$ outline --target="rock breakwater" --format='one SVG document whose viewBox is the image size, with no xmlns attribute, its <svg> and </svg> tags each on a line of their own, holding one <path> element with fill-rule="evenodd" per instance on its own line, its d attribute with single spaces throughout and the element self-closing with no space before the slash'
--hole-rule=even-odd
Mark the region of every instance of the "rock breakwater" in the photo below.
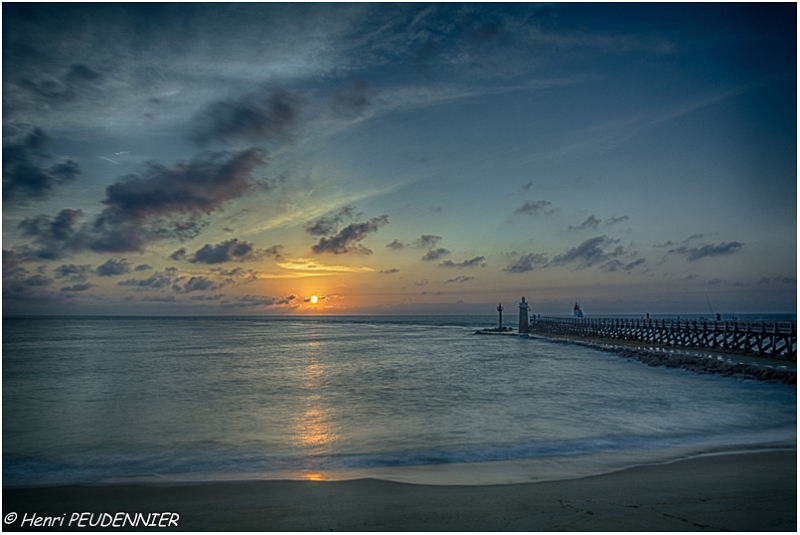
<svg viewBox="0 0 800 535">
<path fill-rule="evenodd" d="M 634 359 L 650 366 L 662 366 L 687 369 L 695 373 L 709 373 L 742 378 L 776 382 L 793 385 L 797 385 L 797 371 L 788 368 L 779 364 L 737 361 L 735 357 L 722 356 L 711 354 L 691 354 L 657 348 L 647 348 L 612 345 L 576 340 L 563 340 L 549 339 L 554 342 L 571 343 L 592 347 L 602 351 L 615 353 L 621 357 Z"/>
</svg>

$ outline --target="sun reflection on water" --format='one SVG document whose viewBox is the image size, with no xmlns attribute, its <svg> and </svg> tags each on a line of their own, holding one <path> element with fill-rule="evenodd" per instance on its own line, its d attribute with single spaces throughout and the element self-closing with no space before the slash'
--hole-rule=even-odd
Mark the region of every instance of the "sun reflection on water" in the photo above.
<svg viewBox="0 0 800 535">
<path fill-rule="evenodd" d="M 308 454 L 323 454 L 332 450 L 332 446 L 338 438 L 335 425 L 336 415 L 336 410 L 326 404 L 323 396 L 326 371 L 325 366 L 317 360 L 309 363 L 302 369 L 301 376 L 302 387 L 306 392 L 303 409 L 294 419 L 293 424 L 294 435 L 293 440 L 295 446 L 301 448 Z M 313 472 L 302 475 L 302 479 L 319 480 L 324 479 L 324 474 Z M 319 342 L 312 342 L 308 345 L 315 350 L 319 348 Z"/>
</svg>

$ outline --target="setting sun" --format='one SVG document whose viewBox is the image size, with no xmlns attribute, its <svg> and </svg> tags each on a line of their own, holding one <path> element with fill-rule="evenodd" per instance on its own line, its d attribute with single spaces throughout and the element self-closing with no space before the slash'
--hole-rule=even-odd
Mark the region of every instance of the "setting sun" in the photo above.
<svg viewBox="0 0 800 535">
<path fill-rule="evenodd" d="M 319 299 L 318 296 L 314 295 L 310 297 L 310 303 L 315 304 L 317 303 Z"/>
</svg>

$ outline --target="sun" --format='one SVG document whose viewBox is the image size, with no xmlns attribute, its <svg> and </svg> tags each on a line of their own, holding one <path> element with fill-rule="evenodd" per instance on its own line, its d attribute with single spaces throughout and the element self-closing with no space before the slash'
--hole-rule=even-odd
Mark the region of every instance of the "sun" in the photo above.
<svg viewBox="0 0 800 535">
<path fill-rule="evenodd" d="M 309 303 L 315 304 L 317 303 L 319 299 L 318 296 L 314 295 L 312 295 L 309 300 L 311 302 Z"/>
</svg>

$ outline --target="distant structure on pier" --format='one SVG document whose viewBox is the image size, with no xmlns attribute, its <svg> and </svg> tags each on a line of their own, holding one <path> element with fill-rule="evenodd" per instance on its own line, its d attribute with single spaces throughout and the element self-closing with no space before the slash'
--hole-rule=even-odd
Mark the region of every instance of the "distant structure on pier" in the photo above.
<svg viewBox="0 0 800 535">
<path fill-rule="evenodd" d="M 497 309 L 499 313 L 499 319 L 498 330 L 502 331 L 503 327 L 502 312 L 504 309 L 502 305 L 502 303 L 500 303 L 497 308 Z"/>
<path fill-rule="evenodd" d="M 518 330 L 519 334 L 529 333 L 528 305 L 529 304 L 525 301 L 525 297 L 523 296 L 519 305 L 519 328 Z"/>
<path fill-rule="evenodd" d="M 576 302 L 573 308 L 573 311 L 574 317 L 579 318 L 583 318 L 584 316 L 583 312 L 582 311 L 578 302 Z"/>
</svg>

